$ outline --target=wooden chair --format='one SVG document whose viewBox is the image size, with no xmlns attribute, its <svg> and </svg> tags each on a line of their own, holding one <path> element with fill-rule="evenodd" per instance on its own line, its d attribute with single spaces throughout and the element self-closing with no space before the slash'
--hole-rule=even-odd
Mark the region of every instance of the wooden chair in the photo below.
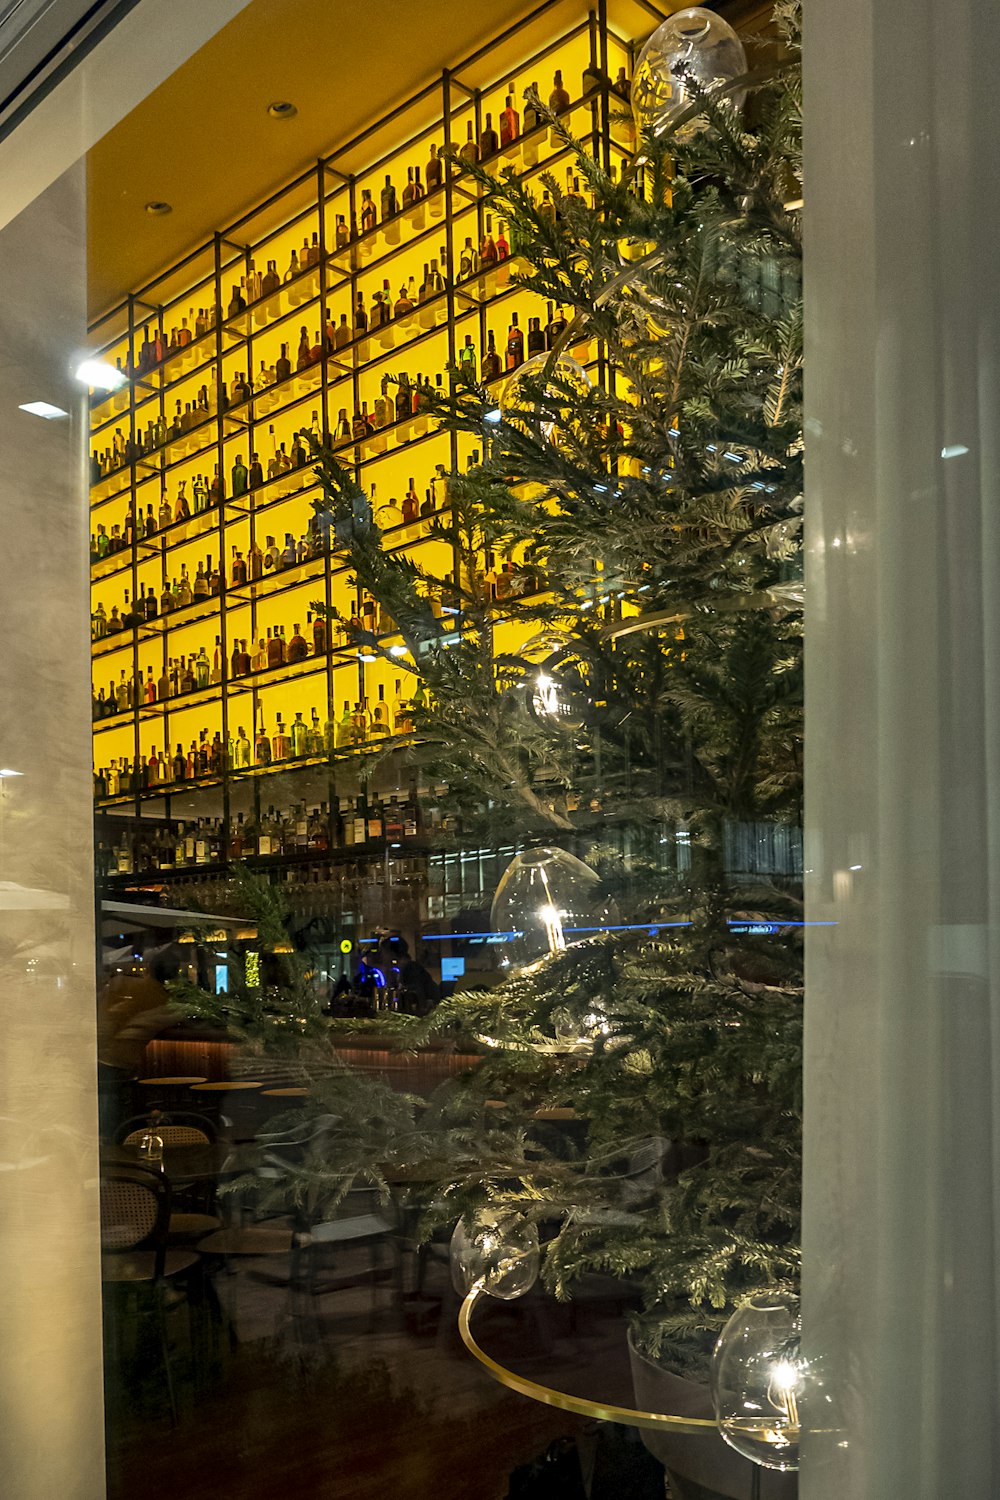
<svg viewBox="0 0 1000 1500">
<path fill-rule="evenodd" d="M 116 1143 L 126 1146 L 138 1146 L 150 1125 L 154 1125 L 165 1147 L 211 1145 L 216 1139 L 215 1124 L 204 1115 L 187 1111 L 153 1112 L 126 1120 L 116 1132 Z M 201 1237 L 221 1228 L 222 1220 L 213 1210 L 214 1184 L 201 1184 L 174 1195 L 181 1206 L 172 1212 L 168 1228 L 168 1243 L 173 1245 L 190 1244 Z"/>
</svg>

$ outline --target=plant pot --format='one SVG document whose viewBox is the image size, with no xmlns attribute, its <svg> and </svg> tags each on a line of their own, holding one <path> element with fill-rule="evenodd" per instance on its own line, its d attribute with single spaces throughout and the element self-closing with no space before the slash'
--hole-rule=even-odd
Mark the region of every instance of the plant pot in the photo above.
<svg viewBox="0 0 1000 1500">
<path fill-rule="evenodd" d="M 644 1429 L 641 1434 L 645 1446 L 666 1467 L 678 1500 L 751 1500 L 755 1466 L 735 1452 L 718 1434 L 696 1437 Z M 715 1414 L 709 1386 L 673 1373 L 637 1349 L 629 1334 L 629 1352 L 637 1406 L 644 1410 L 686 1417 L 711 1419 Z M 798 1500 L 797 1474 L 760 1469 L 760 1500 Z"/>
</svg>

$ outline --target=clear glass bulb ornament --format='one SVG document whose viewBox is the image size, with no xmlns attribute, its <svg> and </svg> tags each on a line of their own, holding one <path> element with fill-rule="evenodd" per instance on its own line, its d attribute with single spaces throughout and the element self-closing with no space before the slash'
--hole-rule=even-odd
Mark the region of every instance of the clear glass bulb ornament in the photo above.
<svg viewBox="0 0 1000 1500">
<path fill-rule="evenodd" d="M 510 375 L 502 387 L 500 399 L 504 420 L 517 422 L 519 412 L 547 415 L 539 425 L 545 439 L 558 447 L 565 433 L 569 431 L 572 413 L 571 403 L 585 399 L 594 387 L 584 367 L 570 355 L 562 352 L 554 361 L 548 351 L 530 357 Z M 541 406 L 534 393 L 528 388 L 533 382 L 540 386 L 545 395 L 545 406 Z"/>
<path fill-rule="evenodd" d="M 513 858 L 499 881 L 491 907 L 492 930 L 507 937 L 501 954 L 507 966 L 523 966 L 564 950 L 569 945 L 593 936 L 618 918 L 613 905 L 602 897 L 598 876 L 576 856 L 557 848 L 524 850 Z"/>
<path fill-rule="evenodd" d="M 690 139 L 706 122 L 700 115 L 677 127 L 676 122 L 694 101 L 686 77 L 693 77 L 704 90 L 715 91 L 748 71 L 744 49 L 734 29 L 717 14 L 698 6 L 675 12 L 657 28 L 642 49 L 633 74 L 631 100 L 637 133 L 648 132 L 655 137 L 671 132 L 680 140 Z M 737 111 L 745 99 L 745 89 L 725 94 L 725 102 Z"/>
<path fill-rule="evenodd" d="M 800 1352 L 801 1323 L 798 1297 L 789 1294 L 761 1294 L 736 1311 L 726 1324 L 715 1347 L 712 1369 L 712 1394 L 721 1435 L 732 1448 L 762 1467 L 779 1470 L 799 1469 L 800 1404 L 805 1391 L 816 1382 L 817 1372 Z"/>
<path fill-rule="evenodd" d="M 459 1220 L 452 1235 L 450 1250 L 450 1264 L 452 1280 L 456 1292 L 463 1297 L 481 1280 L 488 1295 L 503 1300 L 513 1300 L 526 1294 L 538 1279 L 540 1250 L 537 1226 L 516 1213 L 500 1215 L 482 1209 L 475 1217 L 470 1229 L 463 1218 Z"/>
</svg>

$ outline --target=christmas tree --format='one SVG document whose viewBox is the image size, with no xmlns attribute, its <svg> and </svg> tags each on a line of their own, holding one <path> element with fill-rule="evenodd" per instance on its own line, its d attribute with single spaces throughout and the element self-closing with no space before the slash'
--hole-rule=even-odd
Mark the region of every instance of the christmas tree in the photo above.
<svg viewBox="0 0 1000 1500">
<path fill-rule="evenodd" d="M 778 6 L 780 49 L 748 76 L 746 111 L 681 67 L 688 105 L 668 130 L 649 120 L 621 174 L 550 121 L 574 150 L 579 191 L 543 175 L 548 204 L 510 168 L 496 176 L 469 164 L 492 211 L 510 226 L 513 278 L 568 313 L 544 354 L 495 382 L 462 361 L 446 394 L 420 393 L 431 419 L 476 440 L 477 462 L 446 477 L 446 499 L 428 525 L 449 565 L 438 574 L 391 547 L 366 494 L 331 449 L 315 449 L 324 493 L 321 518 L 394 629 L 393 667 L 410 679 L 411 757 L 448 795 L 467 835 L 586 852 L 613 928 L 556 950 L 487 991 L 456 994 L 424 1020 L 394 1019 L 403 1046 L 441 1035 L 479 1040 L 482 1064 L 444 1089 L 416 1126 L 408 1115 L 394 1153 L 450 1162 L 426 1225 L 487 1209 L 499 1223 L 530 1220 L 542 1227 L 544 1282 L 560 1297 L 593 1270 L 628 1277 L 641 1294 L 640 1340 L 647 1349 L 697 1370 L 734 1304 L 746 1291 L 797 1279 L 800 1169 L 801 913 L 795 860 L 739 859 L 739 849 L 794 848 L 801 803 L 802 673 L 800 538 L 802 476 L 800 193 L 800 104 L 795 7 Z M 580 1129 L 572 1139 L 532 1126 L 537 1110 L 572 1110 Z M 384 634 L 355 627 L 351 639 L 374 656 L 389 654 Z M 585 345 L 601 351 L 596 379 L 572 355 Z M 264 1046 L 276 1027 L 257 1014 L 245 1030 Z M 363 1129 L 348 1154 L 356 1167 L 369 1141 Z"/>
</svg>

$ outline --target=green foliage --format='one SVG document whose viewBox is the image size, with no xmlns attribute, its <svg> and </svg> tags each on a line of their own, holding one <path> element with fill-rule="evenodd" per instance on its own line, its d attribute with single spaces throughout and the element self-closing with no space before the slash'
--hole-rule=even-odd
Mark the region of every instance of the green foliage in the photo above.
<svg viewBox="0 0 1000 1500">
<path fill-rule="evenodd" d="M 590 829 L 592 861 L 626 921 L 659 932 L 639 941 L 613 934 L 569 948 L 490 991 L 446 999 L 426 1022 L 396 1021 L 401 1045 L 479 1039 L 482 1064 L 443 1089 L 417 1123 L 377 1093 L 339 1110 L 334 1080 L 315 1110 L 355 1124 L 304 1157 L 293 1191 L 333 1193 L 360 1175 L 385 1190 L 384 1161 L 442 1163 L 427 1196 L 426 1228 L 488 1205 L 534 1218 L 544 1234 L 544 1281 L 558 1297 L 594 1270 L 631 1278 L 641 1294 L 643 1345 L 695 1368 L 736 1300 L 757 1286 L 795 1281 L 798 1263 L 802 963 L 797 937 L 761 939 L 731 930 L 734 917 L 791 923 L 802 916 L 793 881 L 734 882 L 723 852 L 733 822 L 797 824 L 801 805 L 802 675 L 801 625 L 802 391 L 801 247 L 798 214 L 785 204 L 802 193 L 795 4 L 781 0 L 779 20 L 789 60 L 758 75 L 746 127 L 715 100 L 694 93 L 709 126 L 687 142 L 648 139 L 617 179 L 580 144 L 576 164 L 596 206 L 565 198 L 554 177 L 542 177 L 559 214 L 554 225 L 539 212 L 537 185 L 472 168 L 492 209 L 509 224 L 520 284 L 569 311 L 570 326 L 543 370 L 499 391 L 456 373 L 448 395 L 426 397 L 436 420 L 479 441 L 483 462 L 450 480 L 450 507 L 434 523 L 456 566 L 439 577 L 386 546 L 354 477 L 330 451 L 316 450 L 325 517 L 349 553 L 355 575 L 396 620 L 409 655 L 392 661 L 419 686 L 412 755 L 449 786 L 466 815 L 525 840 Z M 314 1023 L 293 975 L 281 1000 L 225 1002 L 226 1017 L 254 1045 L 311 1047 Z M 497 623 L 515 623 L 523 639 L 558 630 L 560 686 L 582 712 L 561 723 L 533 710 L 538 652 L 496 653 Z M 479 558 L 518 552 L 540 593 L 491 600 Z M 584 337 L 600 341 L 610 381 L 588 389 L 558 360 Z M 681 820 L 691 834 L 691 869 L 663 864 L 658 848 Z M 599 844 L 609 798 L 636 851 L 626 859 Z M 571 814 L 571 788 L 583 788 L 583 812 Z M 571 1109 L 572 1130 L 545 1115 Z M 579 1044 L 560 1050 L 555 1037 L 577 1032 Z"/>
</svg>

